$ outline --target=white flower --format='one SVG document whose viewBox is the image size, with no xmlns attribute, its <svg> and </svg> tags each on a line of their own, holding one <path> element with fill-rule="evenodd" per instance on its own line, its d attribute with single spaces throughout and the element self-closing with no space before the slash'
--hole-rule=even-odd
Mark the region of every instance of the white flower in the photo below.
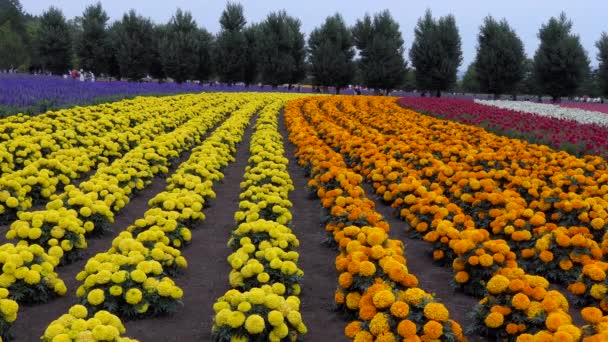
<svg viewBox="0 0 608 342">
<path fill-rule="evenodd" d="M 574 121 L 584 124 L 596 124 L 602 126 L 608 126 L 608 114 L 595 111 L 586 110 L 575 108 L 567 108 L 549 104 L 500 100 L 475 100 L 476 103 L 512 110 L 534 114 L 542 116 L 567 120 Z"/>
</svg>

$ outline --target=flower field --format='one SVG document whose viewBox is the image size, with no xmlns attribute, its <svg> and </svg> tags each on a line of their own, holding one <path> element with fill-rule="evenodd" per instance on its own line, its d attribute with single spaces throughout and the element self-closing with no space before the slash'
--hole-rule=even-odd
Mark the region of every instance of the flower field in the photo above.
<svg viewBox="0 0 608 342">
<path fill-rule="evenodd" d="M 328 341 L 608 341 L 608 273 L 606 229 L 608 225 L 608 168 L 599 139 L 606 131 L 603 125 L 544 113 L 547 108 L 446 99 L 357 96 L 318 96 L 272 93 L 207 93 L 133 99 L 48 112 L 35 116 L 15 116 L 0 120 L 0 227 L 5 238 L 0 247 L 0 335 L 3 341 Z M 552 148 L 583 141 L 593 147 L 578 156 Z M 538 144 L 533 135 L 542 136 L 550 145 Z"/>
</svg>

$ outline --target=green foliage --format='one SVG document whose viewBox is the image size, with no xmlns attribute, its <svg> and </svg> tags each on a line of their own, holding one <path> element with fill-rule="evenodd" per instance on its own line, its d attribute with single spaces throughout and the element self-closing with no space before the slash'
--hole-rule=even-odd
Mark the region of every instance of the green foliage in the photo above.
<svg viewBox="0 0 608 342">
<path fill-rule="evenodd" d="M 455 85 L 457 69 L 461 65 L 462 59 L 461 42 L 457 27 L 453 16 L 442 17 L 437 20 L 434 19 L 430 10 L 427 10 L 424 17 L 420 18 L 415 29 L 415 38 L 410 53 L 410 58 L 416 71 L 416 83 L 418 88 L 423 91 L 434 91 L 439 97 L 441 91 L 448 90 Z"/>
<path fill-rule="evenodd" d="M 76 53 L 80 63 L 80 67 L 86 70 L 91 71 L 96 74 L 107 73 L 109 69 L 109 56 L 110 52 L 107 28 L 107 23 L 109 18 L 99 2 L 97 4 L 89 6 L 85 9 L 82 19 L 82 32 L 79 36 L 76 42 Z"/>
<path fill-rule="evenodd" d="M 21 37 L 21 39 L 26 39 L 26 23 L 23 10 L 19 0 L 0 0 L 0 25 L 4 25 L 5 23 L 10 22 L 9 26 L 11 30 Z"/>
<path fill-rule="evenodd" d="M 480 93 L 480 85 L 478 81 L 475 63 L 473 61 L 468 67 L 463 77 L 461 87 L 464 92 L 473 93 Z"/>
<path fill-rule="evenodd" d="M 2 53 L 0 56 L 0 69 L 5 69 L 16 68 L 25 64 L 27 64 L 29 57 L 27 48 L 23 41 L 22 37 L 18 33 L 14 31 L 11 25 L 10 19 L 0 26 L 0 50 Z"/>
<path fill-rule="evenodd" d="M 516 86 L 523 78 L 525 55 L 522 41 L 515 32 L 509 25 L 505 19 L 499 22 L 490 16 L 485 19 L 478 36 L 478 42 L 477 55 L 475 61 L 475 77 L 479 85 L 481 92 L 494 94 L 495 96 L 505 93 L 510 93 L 514 91 Z"/>
<path fill-rule="evenodd" d="M 599 67 L 597 73 L 598 78 L 602 93 L 603 96 L 608 96 L 608 35 L 606 32 L 602 32 L 600 39 L 596 42 L 596 46 L 598 50 L 597 58 L 599 62 Z"/>
<path fill-rule="evenodd" d="M 540 45 L 535 54 L 534 59 L 534 72 L 540 86 L 540 90 L 544 93 L 552 96 L 555 102 L 559 97 L 573 95 L 580 85 L 589 69 L 589 61 L 585 51 L 581 45 L 579 37 L 571 33 L 572 26 L 572 22 L 562 13 L 559 18 L 552 17 L 547 24 L 542 25 L 539 31 Z"/>
<path fill-rule="evenodd" d="M 146 76 L 150 69 L 155 40 L 154 37 L 154 29 L 150 20 L 136 14 L 133 9 L 123 16 L 122 20 L 115 25 L 112 39 L 114 52 L 121 76 L 131 81 L 136 81 Z"/>
<path fill-rule="evenodd" d="M 172 18 L 166 28 L 165 34 L 161 40 L 161 44 L 160 55 L 164 71 L 167 76 L 173 78 L 177 83 L 181 83 L 189 79 L 193 78 L 198 67 L 198 54 L 199 46 L 198 27 L 190 12 L 182 12 L 179 8 L 176 13 Z"/>
<path fill-rule="evenodd" d="M 406 63 L 404 59 L 404 41 L 400 32 L 398 23 L 393 19 L 388 10 L 374 15 L 373 19 L 368 15 L 358 21 L 352 30 L 356 47 L 360 50 L 361 59 L 358 64 L 360 69 L 361 77 L 365 86 L 376 89 L 382 89 L 387 91 L 403 84 L 405 80 L 406 68 Z"/>
<path fill-rule="evenodd" d="M 59 9 L 52 7 L 42 15 L 36 37 L 36 48 L 42 67 L 46 70 L 56 74 L 63 74 L 71 67 L 72 49 L 72 44 L 70 31 L 63 14 Z"/>
<path fill-rule="evenodd" d="M 299 20 L 293 17 L 288 16 L 285 11 L 270 13 L 264 21 L 260 24 L 258 34 L 256 39 L 258 43 L 256 47 L 262 81 L 275 87 L 281 84 L 293 84 L 299 82 L 305 75 L 305 65 L 304 61 L 305 53 L 304 44 L 305 46 L 304 36 L 300 29 L 301 24 Z"/>
<path fill-rule="evenodd" d="M 345 87 L 352 82 L 355 67 L 353 59 L 355 53 L 353 47 L 353 41 L 352 34 L 346 26 L 343 19 L 340 14 L 335 14 L 334 16 L 328 17 L 322 26 L 313 30 L 310 35 L 308 42 L 308 47 L 310 55 L 311 69 L 315 85 L 326 86 L 335 86 L 337 94 L 341 88 Z"/>
<path fill-rule="evenodd" d="M 163 40 L 165 37 L 167 30 L 167 25 L 163 24 L 158 25 L 154 25 L 153 30 L 153 45 L 151 46 L 149 74 L 152 78 L 157 79 L 162 82 L 167 76 L 164 69 L 163 62 L 161 56 L 161 51 L 163 48 Z"/>
</svg>

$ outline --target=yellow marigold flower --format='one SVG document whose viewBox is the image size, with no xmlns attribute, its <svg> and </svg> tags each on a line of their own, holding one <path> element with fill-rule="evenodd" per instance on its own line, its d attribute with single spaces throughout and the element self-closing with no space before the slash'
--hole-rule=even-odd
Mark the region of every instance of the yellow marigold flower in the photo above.
<svg viewBox="0 0 608 342">
<path fill-rule="evenodd" d="M 273 310 L 268 313 L 268 321 L 272 326 L 276 327 L 284 323 L 284 317 L 283 315 L 280 311 L 276 310 Z"/>
<path fill-rule="evenodd" d="M 479 257 L 479 262 L 482 266 L 487 267 L 489 267 L 493 265 L 494 260 L 492 256 L 488 254 L 484 254 Z"/>
<path fill-rule="evenodd" d="M 449 313 L 443 304 L 439 303 L 428 303 L 424 308 L 424 313 L 425 317 L 431 320 L 434 320 L 442 322 L 449 320 Z"/>
<path fill-rule="evenodd" d="M 87 301 L 92 305 L 96 305 L 94 306 L 101 304 L 105 300 L 105 296 L 103 290 L 99 289 L 93 289 L 93 290 L 89 292 L 87 296 Z"/>
<path fill-rule="evenodd" d="M 602 218 L 596 217 L 598 218 L 594 218 L 591 222 L 591 226 L 596 230 L 599 230 L 603 228 L 605 224 L 604 220 Z"/>
<path fill-rule="evenodd" d="M 142 291 L 136 288 L 130 288 L 125 294 L 125 299 L 129 304 L 134 305 L 139 303 L 142 299 L 143 296 Z"/>
<path fill-rule="evenodd" d="M 487 284 L 487 290 L 492 294 L 499 294 L 506 290 L 508 287 L 510 282 L 508 278 L 504 276 L 500 275 L 496 275 L 490 279 Z"/>
<path fill-rule="evenodd" d="M 407 303 L 411 305 L 419 305 L 423 298 L 428 297 L 428 294 L 423 290 L 419 288 L 411 288 L 406 290 L 404 294 L 404 298 Z"/>
<path fill-rule="evenodd" d="M 245 329 L 246 329 L 248 333 L 253 334 L 253 335 L 261 333 L 265 328 L 265 322 L 263 318 L 259 315 L 255 314 L 248 317 L 247 318 L 245 322 Z"/>
<path fill-rule="evenodd" d="M 357 333 L 353 341 L 356 342 L 373 342 L 374 340 L 374 336 L 369 332 L 364 330 Z"/>
<path fill-rule="evenodd" d="M 429 321 L 423 326 L 423 330 L 426 336 L 427 335 L 429 338 L 434 339 L 439 339 L 443 334 L 443 328 L 442 324 L 436 321 Z"/>
<path fill-rule="evenodd" d="M 88 311 L 85 306 L 81 305 L 74 305 L 69 309 L 68 313 L 76 318 L 84 319 L 85 318 L 88 316 Z"/>
<path fill-rule="evenodd" d="M 377 336 L 381 334 L 390 330 L 390 327 L 386 314 L 382 313 L 377 313 L 370 322 L 369 327 L 370 331 L 373 335 Z"/>
<path fill-rule="evenodd" d="M 246 317 L 245 314 L 239 311 L 232 311 L 228 317 L 227 318 L 227 322 L 230 327 L 235 328 L 242 326 L 245 321 Z"/>
<path fill-rule="evenodd" d="M 376 269 L 375 265 L 371 262 L 367 261 L 364 261 L 360 263 L 359 272 L 359 274 L 363 276 L 372 276 L 376 273 Z"/>
<path fill-rule="evenodd" d="M 388 290 L 384 290 L 376 293 L 373 297 L 373 302 L 376 307 L 376 308 L 383 309 L 390 307 L 395 301 L 395 296 L 392 291 Z"/>
<path fill-rule="evenodd" d="M 492 312 L 485 318 L 484 322 L 487 327 L 493 328 L 497 328 L 501 326 L 504 322 L 504 316 L 500 313 L 496 312 Z"/>
<path fill-rule="evenodd" d="M 600 300 L 604 298 L 606 294 L 607 290 L 606 286 L 602 284 L 593 284 L 590 290 L 590 295 L 596 299 Z"/>
</svg>

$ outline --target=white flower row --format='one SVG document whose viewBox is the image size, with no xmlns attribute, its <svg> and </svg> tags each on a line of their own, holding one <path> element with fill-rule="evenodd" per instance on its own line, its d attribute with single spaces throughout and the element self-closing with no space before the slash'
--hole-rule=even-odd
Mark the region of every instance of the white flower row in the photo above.
<svg viewBox="0 0 608 342">
<path fill-rule="evenodd" d="M 535 114 L 543 116 L 574 121 L 584 124 L 595 124 L 603 126 L 608 126 L 608 114 L 595 111 L 586 110 L 575 108 L 568 108 L 550 104 L 546 104 L 523 101 L 493 100 L 475 100 L 476 103 L 507 109 Z"/>
</svg>

